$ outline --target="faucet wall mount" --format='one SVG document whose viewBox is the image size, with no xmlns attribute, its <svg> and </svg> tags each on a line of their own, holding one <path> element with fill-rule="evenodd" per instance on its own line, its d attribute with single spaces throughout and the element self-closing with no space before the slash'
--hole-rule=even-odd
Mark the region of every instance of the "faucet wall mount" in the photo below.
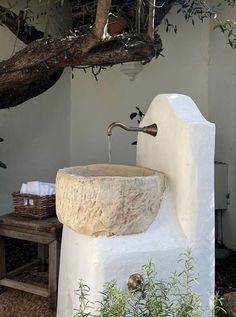
<svg viewBox="0 0 236 317">
<path fill-rule="evenodd" d="M 148 126 L 142 127 L 128 127 L 123 124 L 119 122 L 114 122 L 110 124 L 107 129 L 107 135 L 110 136 L 112 135 L 112 129 L 117 126 L 127 131 L 136 132 L 142 132 L 153 136 L 154 138 L 157 134 L 158 130 L 158 128 L 156 124 L 152 124 Z"/>
</svg>

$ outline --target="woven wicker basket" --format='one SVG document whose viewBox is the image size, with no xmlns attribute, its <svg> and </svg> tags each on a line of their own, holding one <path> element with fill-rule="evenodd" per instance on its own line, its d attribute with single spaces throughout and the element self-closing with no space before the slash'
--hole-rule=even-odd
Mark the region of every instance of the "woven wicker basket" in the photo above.
<svg viewBox="0 0 236 317">
<path fill-rule="evenodd" d="M 18 216 L 29 217 L 29 218 L 40 219 L 46 218 L 50 216 L 55 214 L 55 195 L 40 196 L 36 195 L 26 194 L 22 194 L 18 192 L 14 192 L 13 194 L 12 192 L 14 207 L 14 214 Z"/>
</svg>

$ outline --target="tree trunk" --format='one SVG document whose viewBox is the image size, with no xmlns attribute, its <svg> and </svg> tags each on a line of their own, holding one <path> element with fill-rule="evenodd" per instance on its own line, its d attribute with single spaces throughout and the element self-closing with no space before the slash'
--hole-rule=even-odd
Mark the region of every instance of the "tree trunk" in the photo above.
<svg viewBox="0 0 236 317">
<path fill-rule="evenodd" d="M 43 39 L 43 33 L 33 28 L 28 33 L 28 25 L 23 19 L 23 15 L 18 16 L 7 11 L 4 23 L 18 38 L 28 45 L 9 59 L 0 63 L 0 109 L 13 107 L 25 101 L 42 93 L 54 85 L 59 78 L 65 67 L 72 67 L 84 65 L 95 66 L 107 66 L 132 61 L 137 61 L 148 62 L 154 57 L 158 56 L 162 48 L 161 40 L 158 36 L 154 39 L 150 38 L 147 34 L 132 35 L 128 34 L 109 36 L 107 32 L 108 17 L 110 5 L 110 0 L 98 0 L 96 20 L 95 25 L 88 34 L 80 37 L 74 35 L 59 39 L 53 38 Z M 174 3 L 176 1 L 168 0 L 166 9 L 159 12 L 159 16 L 162 20 Z M 4 7 L 0 6 L 0 13 L 4 11 Z"/>
</svg>

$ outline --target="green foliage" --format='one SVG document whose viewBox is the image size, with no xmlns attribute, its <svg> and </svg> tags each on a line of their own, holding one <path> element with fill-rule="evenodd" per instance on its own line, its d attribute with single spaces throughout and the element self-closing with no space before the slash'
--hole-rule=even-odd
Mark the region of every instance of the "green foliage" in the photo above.
<svg viewBox="0 0 236 317">
<path fill-rule="evenodd" d="M 119 289 L 115 280 L 106 284 L 102 293 L 102 299 L 99 304 L 99 308 L 94 312 L 93 305 L 89 300 L 89 287 L 80 282 L 77 292 L 79 298 L 80 306 L 76 311 L 75 317 L 203 317 L 203 311 L 200 298 L 194 291 L 198 277 L 194 271 L 194 261 L 192 257 L 191 250 L 187 250 L 181 257 L 179 265 L 183 268 L 179 271 L 172 273 L 167 281 L 163 281 L 158 278 L 153 262 L 149 261 L 143 268 L 141 274 L 143 278 L 143 282 L 139 291 L 131 291 Z M 211 316 L 220 316 L 218 312 L 223 312 L 222 307 L 222 300 L 217 294 L 215 306 Z"/>
<path fill-rule="evenodd" d="M 236 47 L 236 21 L 228 19 L 223 22 L 218 22 L 220 23 L 215 24 L 214 29 L 219 29 L 226 35 L 228 39 L 228 43 L 231 47 L 235 49 Z"/>
<path fill-rule="evenodd" d="M 7 167 L 1 160 L 0 163 L 0 168 L 6 168 Z M 0 136 L 0 142 L 3 142 L 4 141 Z"/>
<path fill-rule="evenodd" d="M 104 317 L 108 317 L 112 316 L 117 317 L 123 317 L 128 316 L 129 310 L 129 302 L 131 298 L 131 293 L 127 292 L 124 291 L 118 288 L 117 285 L 116 281 L 111 281 L 111 282 L 107 284 L 103 293 L 103 299 L 101 303 L 101 305 L 99 309 L 99 315 L 97 316 Z"/>
<path fill-rule="evenodd" d="M 2 168 L 6 168 L 7 167 L 1 160 L 0 162 L 0 167 Z"/>
<path fill-rule="evenodd" d="M 140 124 L 140 123 L 143 118 L 145 114 L 142 111 L 138 106 L 134 107 L 136 108 L 136 111 L 131 113 L 130 115 L 130 119 L 133 120 L 135 117 L 136 119 L 138 124 Z M 133 141 L 135 142 L 132 142 L 132 145 L 137 145 L 137 141 Z"/>
<path fill-rule="evenodd" d="M 218 16 L 218 14 L 222 9 L 222 5 L 225 4 L 234 8 L 236 0 L 224 0 L 217 3 L 213 6 L 210 6 L 207 1 L 201 0 L 178 0 L 177 3 L 178 8 L 177 13 L 182 13 L 187 21 L 191 21 L 194 26 L 195 22 L 195 18 L 199 18 L 202 22 L 206 19 L 211 19 L 214 23 L 214 29 L 218 29 L 225 34 L 228 40 L 228 44 L 233 48 L 236 48 L 236 21 L 232 20 L 221 21 Z"/>
<path fill-rule="evenodd" d="M 134 112 L 130 114 L 130 118 L 132 121 L 135 117 L 137 119 L 137 123 L 139 124 L 144 116 L 144 114 L 141 109 L 137 106 L 135 107 L 137 111 Z"/>
<path fill-rule="evenodd" d="M 216 293 L 214 300 L 214 309 L 212 315 L 212 317 L 219 316 L 217 317 L 222 317 L 226 315 L 227 313 L 224 308 L 223 298 L 218 294 L 220 293 Z"/>
<path fill-rule="evenodd" d="M 88 298 L 89 296 L 89 294 L 90 288 L 81 281 L 80 281 L 78 289 L 76 290 L 76 294 L 78 295 L 80 300 L 79 301 L 80 304 L 78 309 L 76 309 L 77 312 L 74 317 L 84 317 L 91 316 L 91 314 L 86 312 L 91 308 L 92 308 L 91 303 Z"/>
</svg>

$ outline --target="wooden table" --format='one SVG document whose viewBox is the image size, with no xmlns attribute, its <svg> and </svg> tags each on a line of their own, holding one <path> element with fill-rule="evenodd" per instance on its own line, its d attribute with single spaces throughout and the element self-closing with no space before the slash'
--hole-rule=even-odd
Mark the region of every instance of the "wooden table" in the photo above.
<svg viewBox="0 0 236 317">
<path fill-rule="evenodd" d="M 45 297 L 50 298 L 51 306 L 54 310 L 56 307 L 59 265 L 60 251 L 60 245 L 62 229 L 62 225 L 55 216 L 50 217 L 42 220 L 38 220 L 16 216 L 11 213 L 0 217 L 0 285 L 24 291 Z M 35 242 L 38 244 L 38 259 L 30 263 L 24 265 L 10 272 L 6 272 L 5 253 L 5 244 L 4 237 L 7 237 Z M 24 271 L 35 265 L 40 261 L 42 265 L 44 265 L 47 251 L 45 247 L 48 247 L 48 257 L 49 261 L 48 278 L 49 283 L 47 288 L 17 281 L 11 278 L 11 277 Z"/>
</svg>

